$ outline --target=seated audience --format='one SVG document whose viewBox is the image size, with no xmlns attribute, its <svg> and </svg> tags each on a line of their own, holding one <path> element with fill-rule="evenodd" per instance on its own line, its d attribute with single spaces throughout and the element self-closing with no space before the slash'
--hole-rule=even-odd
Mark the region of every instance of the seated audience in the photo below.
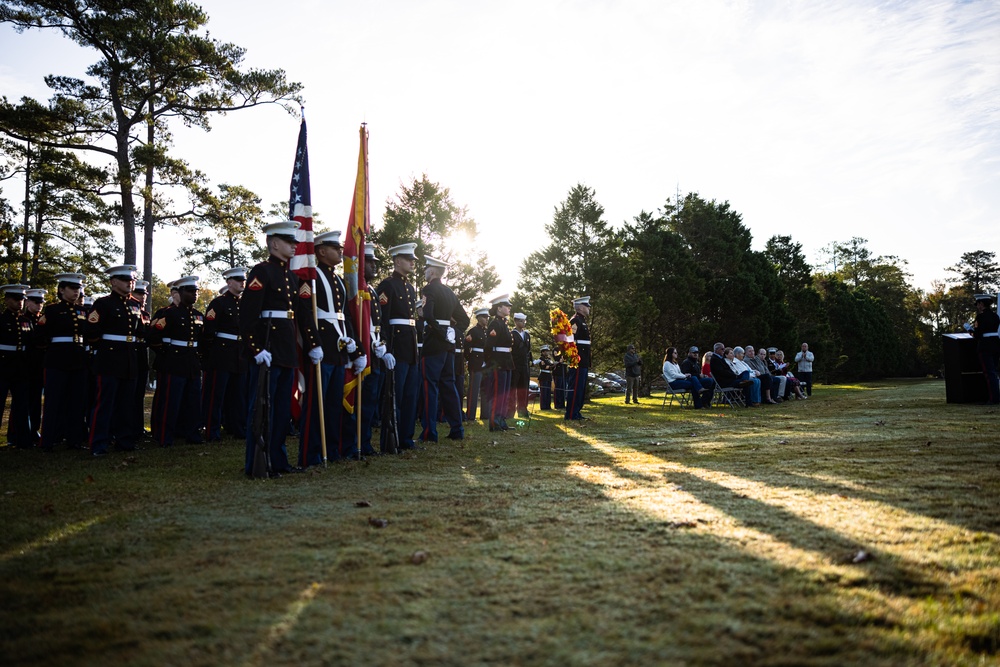
<svg viewBox="0 0 1000 667">
<path fill-rule="evenodd" d="M 702 403 L 702 392 L 711 392 L 713 389 L 706 389 L 701 383 L 700 378 L 692 374 L 683 372 L 678 364 L 679 353 L 675 347 L 668 347 L 663 362 L 663 375 L 669 386 L 673 389 L 687 389 L 692 393 L 694 408 L 710 407 L 711 401 L 711 393 L 707 405 Z"/>
<path fill-rule="evenodd" d="M 710 405 L 716 383 L 711 377 L 709 371 L 705 370 L 705 366 L 711 353 L 707 353 L 705 362 L 699 361 L 699 348 L 696 346 L 691 346 L 688 351 L 687 357 L 680 363 L 680 368 L 681 372 L 698 378 L 702 386 L 708 394 L 709 400 L 707 401 Z"/>
<path fill-rule="evenodd" d="M 727 388 L 732 387 L 742 388 L 750 386 L 752 383 L 748 377 L 742 379 L 729 362 L 734 357 L 732 348 L 727 348 L 723 343 L 716 343 L 713 348 L 713 352 L 709 362 L 712 376 L 716 381 L 719 387 Z"/>
<path fill-rule="evenodd" d="M 763 402 L 775 405 L 778 401 L 772 398 L 779 380 L 768 372 L 767 366 L 763 358 L 757 358 L 754 346 L 748 345 L 745 349 L 745 358 L 742 360 L 755 372 L 755 376 L 760 380 L 763 397 Z M 761 351 L 766 355 L 766 350 Z"/>
<path fill-rule="evenodd" d="M 775 355 L 775 367 L 779 373 L 783 374 L 787 379 L 787 384 L 790 389 L 786 389 L 787 394 L 794 392 L 797 400 L 801 399 L 805 400 L 807 398 L 802 392 L 800 388 L 800 383 L 789 370 L 789 364 L 784 359 L 784 353 L 780 350 L 776 350 Z"/>
<path fill-rule="evenodd" d="M 747 406 L 752 407 L 759 406 L 761 401 L 761 382 L 756 376 L 756 372 L 748 365 L 743 360 L 746 351 L 741 347 L 737 346 L 731 350 L 727 350 L 728 353 L 726 357 L 727 362 L 730 366 L 739 376 L 742 380 L 750 380 L 751 384 L 744 390 L 748 395 Z"/>
</svg>

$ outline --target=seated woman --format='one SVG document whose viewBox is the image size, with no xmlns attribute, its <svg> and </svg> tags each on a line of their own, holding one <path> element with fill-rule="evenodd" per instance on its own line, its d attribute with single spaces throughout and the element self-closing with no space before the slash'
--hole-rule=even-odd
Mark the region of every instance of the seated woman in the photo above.
<svg viewBox="0 0 1000 667">
<path fill-rule="evenodd" d="M 756 372 L 742 360 L 745 354 L 743 347 L 738 347 L 731 349 L 726 347 L 726 362 L 741 379 L 752 381 L 745 389 L 749 397 L 748 406 L 752 407 L 760 405 L 761 399 L 761 382 L 756 376 Z"/>
<path fill-rule="evenodd" d="M 778 381 L 769 373 L 765 362 L 761 359 L 757 358 L 755 348 L 748 344 L 745 349 L 745 357 L 741 360 L 755 372 L 755 376 L 760 380 L 763 402 L 774 404 L 778 402 L 772 398 L 773 393 Z"/>
<path fill-rule="evenodd" d="M 703 404 L 702 399 L 702 393 L 712 391 L 703 387 L 698 377 L 681 371 L 678 363 L 679 359 L 678 350 L 674 347 L 668 347 L 663 362 L 663 375 L 669 386 L 673 389 L 686 389 L 692 392 L 694 408 L 711 407 L 711 395 L 707 402 Z"/>
<path fill-rule="evenodd" d="M 775 366 L 776 370 L 787 378 L 786 394 L 794 393 L 797 399 L 805 400 L 807 397 L 801 392 L 799 380 L 789 371 L 789 364 L 784 359 L 784 354 L 782 350 L 777 350 L 775 354 Z"/>
<path fill-rule="evenodd" d="M 713 351 L 708 351 L 703 355 L 702 360 L 702 374 L 710 377 L 712 376 L 710 363 L 713 355 Z"/>
</svg>

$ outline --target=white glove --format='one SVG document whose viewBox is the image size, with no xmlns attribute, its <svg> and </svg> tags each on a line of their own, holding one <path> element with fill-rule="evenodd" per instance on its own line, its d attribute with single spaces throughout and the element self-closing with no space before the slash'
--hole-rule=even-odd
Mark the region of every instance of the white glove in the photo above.
<svg viewBox="0 0 1000 667">
<path fill-rule="evenodd" d="M 537 360 L 533 360 L 532 365 L 539 365 L 540 363 L 540 359 L 535 359 Z"/>
<path fill-rule="evenodd" d="M 372 345 L 372 350 L 378 359 L 382 359 L 386 352 L 386 347 L 384 343 L 376 343 Z"/>
<path fill-rule="evenodd" d="M 395 366 L 396 361 L 394 357 L 391 353 L 385 353 L 382 359 L 386 366 L 387 370 L 393 370 Z"/>
<path fill-rule="evenodd" d="M 963 324 L 964 329 L 967 331 L 971 331 L 973 328 L 972 324 L 971 324 L 967 322 Z"/>
<path fill-rule="evenodd" d="M 367 355 L 361 355 L 354 360 L 353 363 L 354 372 L 358 375 L 361 374 L 364 369 L 367 365 Z"/>
<path fill-rule="evenodd" d="M 355 352 L 357 348 L 357 346 L 355 342 L 352 338 L 344 336 L 339 338 L 339 342 L 343 350 L 344 348 L 349 355 Z"/>
<path fill-rule="evenodd" d="M 316 365 L 320 364 L 324 356 L 323 351 L 321 347 L 317 346 L 309 351 L 308 355 L 312 361 L 313 364 Z"/>
<path fill-rule="evenodd" d="M 454 344 L 456 341 L 456 333 L 454 328 L 449 326 L 446 330 L 446 338 L 448 342 Z"/>
<path fill-rule="evenodd" d="M 272 359 L 271 353 L 267 350 L 263 350 L 254 357 L 257 364 L 259 365 L 263 363 L 268 367 L 270 367 Z"/>
</svg>

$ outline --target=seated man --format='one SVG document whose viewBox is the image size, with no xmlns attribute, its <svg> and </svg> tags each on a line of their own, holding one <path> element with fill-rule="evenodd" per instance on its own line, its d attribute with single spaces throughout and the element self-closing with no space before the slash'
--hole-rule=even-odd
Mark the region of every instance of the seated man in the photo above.
<svg viewBox="0 0 1000 667">
<path fill-rule="evenodd" d="M 777 347 L 767 347 L 765 355 L 765 348 L 761 347 L 758 356 L 764 359 L 767 367 L 772 376 L 778 379 L 779 383 L 777 397 L 781 399 L 787 399 L 789 391 L 786 375 L 777 369 L 775 355 L 776 357 Z"/>
<path fill-rule="evenodd" d="M 691 346 L 688 351 L 687 356 L 680 364 L 680 371 L 685 374 L 698 379 L 707 396 L 707 404 L 711 404 L 714 393 L 716 382 L 710 375 L 703 373 L 702 369 L 702 365 L 699 355 L 700 349 L 696 346 Z"/>
<path fill-rule="evenodd" d="M 757 372 L 744 361 L 745 352 L 742 347 L 736 346 L 733 350 L 733 359 L 727 356 L 727 360 L 734 369 L 742 378 L 751 380 L 752 384 L 746 389 L 749 397 L 749 405 L 754 406 L 759 405 L 761 401 L 761 381 L 757 376 Z"/>
<path fill-rule="evenodd" d="M 721 343 L 716 343 L 713 347 L 713 353 L 709 363 L 712 375 L 720 388 L 743 388 L 751 386 L 753 382 L 747 377 L 741 377 L 729 362 L 735 359 L 732 348 L 727 348 Z"/>
</svg>

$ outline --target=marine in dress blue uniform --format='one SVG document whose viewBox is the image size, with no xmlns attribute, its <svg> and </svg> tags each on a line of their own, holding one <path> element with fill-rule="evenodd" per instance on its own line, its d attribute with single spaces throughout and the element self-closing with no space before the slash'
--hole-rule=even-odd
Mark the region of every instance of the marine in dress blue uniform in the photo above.
<svg viewBox="0 0 1000 667">
<path fill-rule="evenodd" d="M 307 350 L 311 363 L 320 363 L 323 357 L 312 313 L 312 293 L 310 285 L 301 281 L 290 270 L 289 261 L 295 253 L 297 220 L 267 224 L 265 228 L 269 258 L 253 267 L 247 277 L 247 285 L 240 302 L 240 334 L 252 363 L 248 375 L 248 413 L 245 470 L 251 476 L 255 446 L 252 429 L 259 373 L 262 363 L 270 368 L 270 422 L 272 426 L 269 446 L 270 474 L 274 476 L 293 471 L 288 459 L 285 443 L 286 430 L 283 426 L 289 423 L 291 414 L 292 387 L 299 360 L 296 344 L 296 332 L 301 335 L 303 349 Z"/>
<path fill-rule="evenodd" d="M 84 331 L 86 313 L 78 301 L 85 277 L 79 273 L 61 273 L 55 275 L 58 299 L 45 306 L 36 326 L 38 343 L 44 348 L 43 366 L 45 375 L 44 388 L 45 403 L 42 417 L 41 446 L 47 452 L 52 452 L 58 443 L 64 442 L 72 449 L 81 448 L 84 438 L 80 425 L 84 423 L 86 408 L 86 390 L 88 375 L 88 353 L 85 348 Z"/>
<path fill-rule="evenodd" d="M 137 426 L 137 438 L 141 440 L 147 438 L 149 434 L 145 427 L 145 397 L 149 374 L 149 348 L 148 341 L 145 336 L 140 338 L 137 344 L 138 376 L 135 384 L 134 415 L 133 421 Z M 147 307 L 149 292 L 149 282 L 137 279 L 131 296 L 139 303 L 142 322 L 144 331 L 148 332 L 152 319 Z"/>
<path fill-rule="evenodd" d="M 7 445 L 19 448 L 28 448 L 32 446 L 29 429 L 28 389 L 26 376 L 28 347 L 32 342 L 30 321 L 24 316 L 23 304 L 28 286 L 11 284 L 3 286 L 0 290 L 3 294 L 4 306 L 0 316 L 0 419 L 9 394 L 11 398 L 7 432 Z"/>
<path fill-rule="evenodd" d="M 122 265 L 106 269 L 113 293 L 96 299 L 87 319 L 85 335 L 94 349 L 93 370 L 96 377 L 95 397 L 90 419 L 89 447 L 92 454 L 99 457 L 106 454 L 112 441 L 120 451 L 134 451 L 136 429 L 133 405 L 135 398 L 134 384 L 138 376 L 137 341 L 144 334 L 139 305 L 131 296 L 135 280 L 135 265 Z"/>
<path fill-rule="evenodd" d="M 42 395 L 44 384 L 44 369 L 43 365 L 44 349 L 38 344 L 36 327 L 40 318 L 46 295 L 46 290 L 39 288 L 28 288 L 25 293 L 24 312 L 24 317 L 31 329 L 26 361 L 28 416 L 28 437 L 32 446 L 38 446 L 40 438 L 42 411 Z"/>
<path fill-rule="evenodd" d="M 152 423 L 153 437 L 163 447 L 174 445 L 176 435 L 192 443 L 202 443 L 200 409 L 202 372 L 199 348 L 204 337 L 205 322 L 203 314 L 194 307 L 198 292 L 198 276 L 186 276 L 174 281 L 180 296 L 180 304 L 175 308 L 167 309 L 161 318 L 153 320 L 150 332 L 151 340 L 170 340 L 161 347 L 167 359 L 164 381 L 162 411 L 158 416 L 159 421 Z"/>
<path fill-rule="evenodd" d="M 1000 404 L 1000 381 L 997 368 L 1000 351 L 1000 317 L 993 310 L 994 296 L 986 294 L 975 294 L 977 312 L 972 329 L 972 333 L 977 345 L 977 351 L 986 381 L 988 393 L 988 404 Z"/>
<path fill-rule="evenodd" d="M 396 420 L 400 450 L 415 449 L 414 438 L 420 380 L 418 361 L 416 318 L 417 300 L 416 292 L 409 280 L 415 265 L 415 243 L 408 243 L 391 247 L 388 251 L 393 260 L 394 272 L 377 286 L 381 311 L 381 330 L 387 353 L 392 355 L 394 361 L 392 371 L 396 397 Z M 386 451 L 386 432 L 381 432 L 381 450 Z"/>
<path fill-rule="evenodd" d="M 487 325 L 489 318 L 489 308 L 482 308 L 475 311 L 476 323 L 466 332 L 464 348 L 468 371 L 468 385 L 466 419 L 471 421 L 476 419 L 482 392 L 484 391 L 483 376 L 485 365 L 485 349 L 487 338 Z M 478 418 L 486 419 L 485 415 L 480 415 Z"/>
<path fill-rule="evenodd" d="M 222 273 L 226 283 L 225 290 L 210 302 L 205 314 L 205 326 L 202 353 L 204 376 L 201 408 L 207 442 L 221 441 L 223 424 L 230 436 L 245 438 L 246 412 L 246 397 L 245 382 L 246 354 L 240 338 L 240 325 L 239 314 L 240 300 L 245 286 L 247 269 L 243 267 L 233 267 Z"/>
<path fill-rule="evenodd" d="M 513 417 L 515 412 L 519 418 L 528 418 L 528 392 L 530 381 L 530 368 L 534 362 L 531 351 L 531 340 L 530 333 L 524 328 L 527 316 L 523 313 L 514 313 L 515 328 L 512 332 L 512 359 L 514 365 L 511 382 L 512 391 L 508 404 L 507 417 Z"/>
<path fill-rule="evenodd" d="M 555 361 L 550 354 L 551 349 L 549 345 L 543 345 L 540 349 L 540 359 L 538 360 L 539 370 L 538 382 L 540 390 L 540 410 L 550 410 L 552 406 L 552 393 L 553 371 L 555 367 Z"/>
<path fill-rule="evenodd" d="M 420 362 L 423 383 L 422 388 L 421 420 L 422 424 L 421 440 L 425 442 L 438 442 L 437 424 L 439 413 L 439 401 L 450 429 L 448 439 L 459 440 L 464 439 L 464 428 L 462 424 L 461 403 L 455 382 L 454 359 L 458 331 L 463 331 L 469 326 L 469 318 L 452 290 L 441 281 L 449 265 L 444 261 L 431 257 L 425 257 L 425 278 L 427 282 L 422 291 L 423 303 L 423 347 Z"/>
<path fill-rule="evenodd" d="M 361 356 L 358 350 L 352 321 L 346 317 L 345 310 L 347 295 L 345 285 L 334 269 L 342 260 L 341 232 L 336 230 L 315 236 L 315 252 L 317 260 L 316 298 L 319 342 L 324 350 L 320 370 L 322 392 L 316 390 L 316 372 L 312 369 L 307 373 L 300 433 L 299 466 L 306 467 L 323 463 L 320 428 L 325 430 L 328 460 L 333 460 L 356 455 L 353 438 L 348 443 L 342 436 L 345 366 L 352 361 L 356 362 L 355 370 L 363 369 L 368 360 Z M 319 402 L 322 397 L 324 423 L 320 422 Z"/>
<path fill-rule="evenodd" d="M 370 360 L 370 372 L 362 382 L 361 437 L 361 454 L 373 456 L 376 452 L 372 444 L 372 424 L 377 416 L 387 372 L 393 370 L 395 363 L 393 355 L 388 352 L 381 336 L 381 309 L 377 292 L 373 285 L 376 278 L 377 266 L 374 246 L 366 243 L 364 268 L 367 287 L 370 298 L 367 302 L 370 306 L 369 337 L 368 349 L 361 350 Z M 357 319 L 357 312 L 350 308 L 348 314 L 352 319 L 356 332 L 364 324 Z M 348 417 L 345 429 L 355 433 L 354 416 Z"/>
<path fill-rule="evenodd" d="M 507 322 L 511 305 L 507 294 L 491 299 L 493 317 L 487 328 L 485 355 L 487 368 L 488 394 L 487 418 L 490 432 L 507 430 L 506 413 L 513 366 L 512 351 L 513 339 Z"/>
<path fill-rule="evenodd" d="M 166 379 L 170 357 L 170 337 L 155 336 L 147 341 L 147 354 L 151 354 L 155 386 L 151 409 L 150 425 L 160 423 L 164 407 Z M 178 307 L 180 301 L 179 292 L 173 281 L 169 281 L 167 285 L 170 296 L 170 302 L 153 313 L 150 321 L 156 321 L 164 318 L 167 312 Z"/>
<path fill-rule="evenodd" d="M 574 300 L 575 313 L 570 320 L 571 327 L 580 358 L 579 367 L 569 369 L 567 380 L 567 391 L 565 419 L 570 420 L 583 420 L 582 409 L 585 398 L 588 378 L 588 374 L 591 363 L 591 341 L 587 321 L 590 311 L 590 296 L 585 296 Z"/>
</svg>

